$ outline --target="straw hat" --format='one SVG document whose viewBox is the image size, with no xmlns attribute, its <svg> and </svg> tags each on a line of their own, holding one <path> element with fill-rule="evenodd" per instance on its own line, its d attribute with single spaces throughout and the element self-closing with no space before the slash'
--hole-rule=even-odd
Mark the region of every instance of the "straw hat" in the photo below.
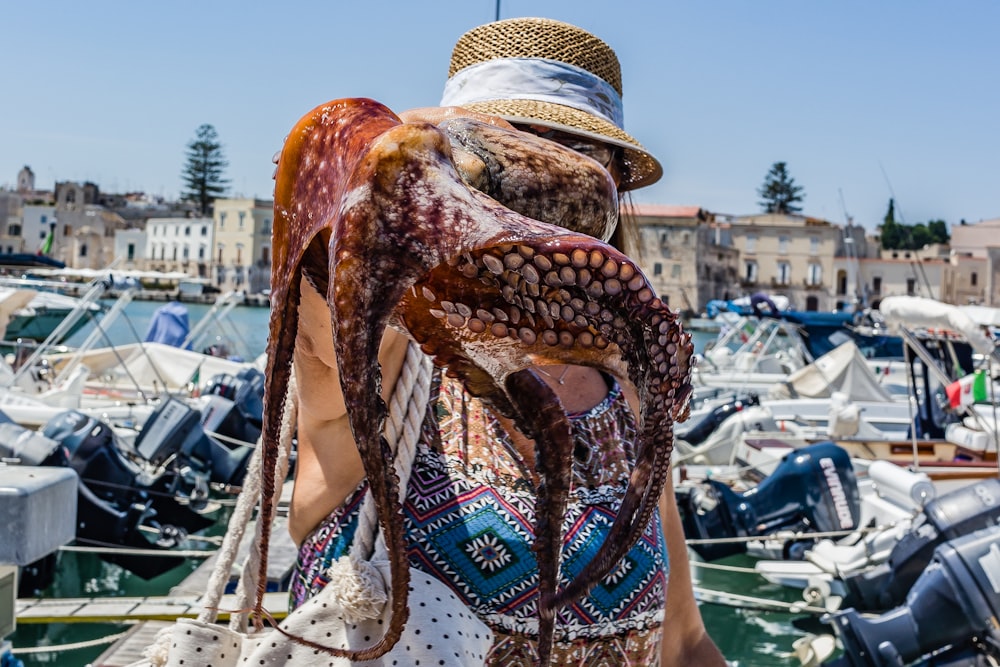
<svg viewBox="0 0 1000 667">
<path fill-rule="evenodd" d="M 452 105 L 498 116 L 515 123 L 529 123 L 608 143 L 623 149 L 621 192 L 655 183 L 662 175 L 661 164 L 623 129 L 621 106 L 622 85 L 620 67 L 616 54 L 604 41 L 576 26 L 545 18 L 515 18 L 482 25 L 464 34 L 454 46 L 442 105 Z"/>
</svg>

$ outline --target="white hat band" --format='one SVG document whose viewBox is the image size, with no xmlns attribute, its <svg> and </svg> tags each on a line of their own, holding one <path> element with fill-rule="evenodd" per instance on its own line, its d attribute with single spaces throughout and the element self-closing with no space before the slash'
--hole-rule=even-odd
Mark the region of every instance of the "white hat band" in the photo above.
<svg viewBox="0 0 1000 667">
<path fill-rule="evenodd" d="M 624 129 L 622 100 L 616 90 L 606 81 L 584 69 L 559 61 L 536 58 L 501 58 L 486 61 L 469 66 L 457 72 L 447 81 L 441 102 L 441 106 L 460 106 L 480 102 L 503 100 L 532 100 L 563 105 L 593 114 L 615 125 L 620 129 Z"/>
</svg>

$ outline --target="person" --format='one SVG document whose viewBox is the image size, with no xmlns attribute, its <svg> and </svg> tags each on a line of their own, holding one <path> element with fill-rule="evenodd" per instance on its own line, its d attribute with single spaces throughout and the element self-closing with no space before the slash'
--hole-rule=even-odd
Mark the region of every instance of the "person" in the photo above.
<svg viewBox="0 0 1000 667">
<path fill-rule="evenodd" d="M 512 424 L 469 395 L 458 382 L 437 373 L 406 493 L 406 526 L 411 565 L 445 581 L 494 632 L 495 640 L 486 664 L 532 664 L 533 586 L 537 586 L 537 572 L 519 565 L 531 560 L 529 527 L 533 525 L 534 489 L 526 463 L 533 455 L 532 445 Z M 519 18 L 485 24 L 462 35 L 454 48 L 442 107 L 400 114 L 404 120 L 437 120 L 458 115 L 468 115 L 536 134 L 579 151 L 605 165 L 622 193 L 655 182 L 662 174 L 661 164 L 621 127 L 621 71 L 614 51 L 600 39 L 575 26 L 547 19 Z M 556 627 L 555 664 L 590 664 L 600 655 L 600 664 L 725 665 L 725 661 L 706 632 L 693 595 L 685 543 L 672 488 L 665 489 L 660 512 L 611 583 L 568 609 L 574 625 L 573 637 Z M 366 485 L 341 396 L 327 301 L 304 279 L 294 363 L 299 390 L 298 455 L 289 521 L 289 531 L 300 550 L 292 587 L 292 606 L 299 605 L 326 585 L 325 569 L 348 550 Z M 617 381 L 590 367 L 568 365 L 535 367 L 571 416 L 575 438 L 596 454 L 574 461 L 574 491 L 569 510 L 576 522 L 564 539 L 564 563 L 592 544 L 614 512 L 607 507 L 623 494 L 634 457 L 636 396 Z M 470 520 L 469 505 L 477 503 L 489 512 L 476 512 L 478 543 L 467 546 L 464 561 L 434 535 L 422 534 L 414 513 L 435 514 L 434 525 Z M 389 329 L 378 352 L 383 375 L 383 398 L 389 402 L 410 343 L 404 335 Z M 456 491 L 440 494 L 441 484 Z"/>
</svg>

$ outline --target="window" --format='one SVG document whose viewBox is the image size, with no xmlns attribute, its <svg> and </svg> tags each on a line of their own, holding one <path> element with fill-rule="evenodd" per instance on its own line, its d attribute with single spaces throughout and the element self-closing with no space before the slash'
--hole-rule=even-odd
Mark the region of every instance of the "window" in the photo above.
<svg viewBox="0 0 1000 667">
<path fill-rule="evenodd" d="M 976 272 L 972 272 L 970 276 L 970 282 L 972 287 L 976 287 L 977 285 L 977 281 L 978 277 Z"/>
<path fill-rule="evenodd" d="M 243 230 L 245 226 L 245 212 L 241 210 L 238 214 L 239 219 L 238 228 L 239 230 Z"/>
<path fill-rule="evenodd" d="M 127 258 L 130 262 L 135 259 L 135 250 L 136 248 L 134 243 L 129 243 L 127 247 Z"/>
<path fill-rule="evenodd" d="M 182 256 L 183 260 L 186 261 L 189 259 L 190 249 L 187 245 L 183 247 Z"/>
<path fill-rule="evenodd" d="M 786 236 L 779 236 L 778 243 L 778 254 L 787 254 L 788 250 L 788 246 L 789 238 Z"/>
<path fill-rule="evenodd" d="M 671 277 L 675 279 L 679 279 L 682 274 L 682 266 L 678 263 L 674 263 L 672 266 Z"/>
<path fill-rule="evenodd" d="M 225 224 L 226 214 L 226 212 L 220 212 L 219 215 L 219 225 L 220 229 L 224 228 Z"/>
<path fill-rule="evenodd" d="M 8 236 L 21 236 L 21 224 L 11 224 L 8 229 Z"/>
<path fill-rule="evenodd" d="M 47 222 L 47 216 L 45 215 L 41 215 L 40 220 L 41 223 L 44 224 Z"/>
<path fill-rule="evenodd" d="M 758 274 L 757 263 L 754 261 L 745 261 L 744 281 L 748 283 L 755 283 L 757 280 L 757 272 Z"/>
<path fill-rule="evenodd" d="M 218 255 L 217 263 L 221 264 L 223 263 L 223 258 L 224 244 L 219 243 L 217 247 Z"/>
<path fill-rule="evenodd" d="M 653 276 L 658 276 L 662 274 L 662 263 L 656 262 L 658 263 L 654 263 L 653 272 Z"/>
<path fill-rule="evenodd" d="M 81 244 L 79 253 L 80 257 L 86 257 L 88 253 L 88 248 L 86 244 Z"/>
<path fill-rule="evenodd" d="M 750 254 L 755 253 L 755 248 L 757 240 L 757 235 L 751 234 L 746 236 L 746 252 Z"/>
<path fill-rule="evenodd" d="M 201 228 L 201 236 L 207 236 L 208 232 L 208 226 L 206 225 L 202 225 Z"/>
<path fill-rule="evenodd" d="M 882 279 L 881 277 L 873 277 L 872 285 L 872 289 L 873 293 L 877 295 L 881 293 Z"/>
<path fill-rule="evenodd" d="M 172 249 L 172 261 L 177 261 L 178 255 L 178 249 L 176 245 L 174 245 Z"/>
<path fill-rule="evenodd" d="M 235 263 L 238 265 L 242 265 L 242 257 L 243 243 L 236 243 L 236 256 Z"/>
<path fill-rule="evenodd" d="M 199 246 L 198 260 L 203 260 L 205 257 L 205 253 L 206 249 L 204 245 Z"/>
<path fill-rule="evenodd" d="M 261 249 L 261 263 L 265 265 L 270 264 L 270 248 L 267 246 L 263 246 Z"/>
<path fill-rule="evenodd" d="M 263 225 L 262 229 L 262 233 L 269 235 L 271 234 L 271 219 L 265 219 Z"/>
<path fill-rule="evenodd" d="M 915 296 L 915 278 L 908 278 L 906 281 L 906 292 L 908 296 Z"/>
<path fill-rule="evenodd" d="M 72 234 L 72 225 L 66 224 L 68 225 L 64 225 L 64 229 L 63 234 L 64 237 L 70 237 Z"/>
<path fill-rule="evenodd" d="M 819 241 L 820 241 L 819 237 L 814 236 L 810 238 L 810 254 L 815 255 L 819 254 Z"/>
<path fill-rule="evenodd" d="M 790 264 L 787 262 L 777 262 L 777 282 L 781 285 L 788 285 L 790 282 Z"/>
<path fill-rule="evenodd" d="M 822 284 L 822 265 L 818 263 L 810 263 L 808 269 L 808 285 L 816 286 Z"/>
<path fill-rule="evenodd" d="M 47 232 L 44 230 L 43 230 L 39 232 L 39 238 L 41 239 L 45 239 L 47 236 Z"/>
<path fill-rule="evenodd" d="M 190 236 L 191 234 L 191 229 L 189 225 L 186 225 L 184 229 L 184 235 L 186 236 Z"/>
</svg>

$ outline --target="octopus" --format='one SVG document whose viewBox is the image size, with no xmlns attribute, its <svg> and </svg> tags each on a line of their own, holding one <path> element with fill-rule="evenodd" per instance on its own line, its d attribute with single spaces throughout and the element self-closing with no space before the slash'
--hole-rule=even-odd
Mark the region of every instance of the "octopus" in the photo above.
<svg viewBox="0 0 1000 667">
<path fill-rule="evenodd" d="M 692 348 L 689 336 L 634 262 L 606 242 L 618 220 L 618 192 L 607 170 L 593 160 L 547 140 L 497 124 L 457 115 L 439 123 L 405 122 L 384 105 L 369 99 L 341 99 L 319 106 L 301 119 L 284 142 L 275 176 L 271 316 L 265 393 L 262 516 L 269 516 L 274 502 L 274 473 L 281 416 L 291 372 L 303 275 L 328 299 L 344 400 L 390 556 L 391 619 L 383 637 L 358 651 L 314 646 L 332 655 L 362 662 L 382 656 L 397 642 L 408 618 L 409 565 L 406 556 L 399 482 L 393 468 L 394 453 L 381 432 L 388 411 L 382 399 L 378 348 L 387 326 L 405 332 L 447 374 L 534 440 L 537 497 L 534 551 L 538 568 L 539 664 L 547 664 L 551 654 L 556 610 L 585 594 L 614 569 L 642 535 L 653 516 L 668 476 L 674 421 L 686 418 Z M 571 484 L 573 443 L 568 419 L 555 394 L 531 368 L 548 364 L 588 365 L 630 382 L 639 398 L 637 459 L 615 519 L 599 552 L 575 579 L 559 589 L 562 526 Z M 253 609 L 260 624 L 264 576 Z"/>
</svg>

